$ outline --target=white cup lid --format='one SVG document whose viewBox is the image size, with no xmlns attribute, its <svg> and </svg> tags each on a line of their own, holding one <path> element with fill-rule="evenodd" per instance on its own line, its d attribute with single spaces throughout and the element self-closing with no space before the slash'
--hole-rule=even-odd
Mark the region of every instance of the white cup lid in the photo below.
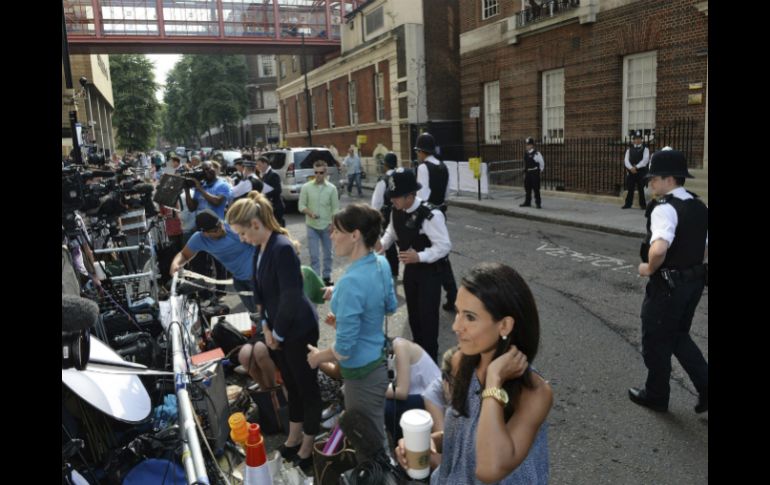
<svg viewBox="0 0 770 485">
<path fill-rule="evenodd" d="M 402 428 L 407 427 L 412 431 L 417 432 L 432 429 L 433 421 L 430 413 L 424 410 L 412 409 L 403 413 L 400 421 L 400 425 Z"/>
</svg>

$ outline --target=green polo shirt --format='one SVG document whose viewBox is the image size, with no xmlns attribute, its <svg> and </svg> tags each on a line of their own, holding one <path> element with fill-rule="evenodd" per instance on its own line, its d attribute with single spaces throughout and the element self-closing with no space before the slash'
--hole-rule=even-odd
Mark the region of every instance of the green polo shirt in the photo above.
<svg viewBox="0 0 770 485">
<path fill-rule="evenodd" d="M 320 217 L 317 219 L 313 219 L 306 215 L 306 224 L 315 229 L 321 230 L 327 228 L 331 224 L 332 216 L 339 210 L 339 200 L 336 187 L 327 180 L 325 180 L 323 185 L 316 184 L 314 181 L 307 182 L 302 186 L 299 199 L 298 208 L 300 212 L 307 208 Z"/>
</svg>

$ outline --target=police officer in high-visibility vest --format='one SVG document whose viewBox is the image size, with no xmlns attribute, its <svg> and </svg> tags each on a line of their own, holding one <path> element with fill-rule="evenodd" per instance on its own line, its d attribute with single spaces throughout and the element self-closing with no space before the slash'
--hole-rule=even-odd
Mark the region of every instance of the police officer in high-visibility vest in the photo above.
<svg viewBox="0 0 770 485">
<path fill-rule="evenodd" d="M 385 172 L 379 179 L 375 186 L 371 201 L 371 206 L 375 209 L 381 212 L 383 219 L 383 233 L 387 228 L 391 219 L 391 214 L 393 206 L 387 192 L 388 182 L 398 163 L 396 153 L 390 152 L 384 156 L 383 164 L 384 162 Z M 391 268 L 391 272 L 394 282 L 394 289 L 399 272 L 399 263 L 397 245 L 392 245 L 385 254 Z"/>
<path fill-rule="evenodd" d="M 636 131 L 633 135 L 633 144 L 626 151 L 624 165 L 627 171 L 626 181 L 627 195 L 622 209 L 627 209 L 632 207 L 634 191 L 638 190 L 638 194 L 640 208 L 645 209 L 646 205 L 644 190 L 646 180 L 647 168 L 649 161 L 649 149 L 642 141 L 642 131 Z"/>
<path fill-rule="evenodd" d="M 442 210 L 446 219 L 447 209 L 446 200 L 449 193 L 449 173 L 445 164 L 434 156 L 436 152 L 436 145 L 434 137 L 428 133 L 423 133 L 417 138 L 415 148 L 419 162 L 417 170 L 417 182 L 423 186 L 416 194 L 419 198 L 432 204 Z M 442 286 L 446 292 L 446 302 L 443 306 L 444 310 L 454 312 L 457 293 L 457 286 L 448 256 L 442 277 Z"/>
<path fill-rule="evenodd" d="M 525 199 L 524 203 L 520 204 L 520 207 L 531 207 L 532 191 L 534 190 L 535 203 L 538 209 L 542 208 L 541 204 L 540 185 L 540 176 L 544 168 L 544 160 L 539 151 L 535 150 L 535 143 L 532 137 L 525 139 L 526 151 L 524 155 L 524 162 L 525 178 L 524 182 L 525 190 Z"/>
<path fill-rule="evenodd" d="M 642 324 L 642 354 L 648 373 L 644 388 L 629 388 L 629 398 L 635 403 L 659 412 L 667 412 L 670 393 L 671 355 L 675 355 L 700 395 L 694 412 L 701 413 L 708 410 L 708 364 L 689 334 L 694 314 L 708 279 L 708 268 L 704 261 L 707 255 L 708 221 L 708 208 L 696 195 L 683 189 L 685 178 L 690 178 L 684 155 L 667 147 L 652 156 L 648 175 L 650 188 L 657 199 L 647 205 L 647 237 L 641 248 L 642 262 L 637 269 L 640 275 L 649 277 L 641 312 Z"/>
<path fill-rule="evenodd" d="M 394 209 L 391 215 L 391 222 L 380 241 L 378 251 L 387 250 L 394 242 L 398 245 L 400 262 L 405 265 L 403 282 L 407 305 L 409 323 L 414 341 L 422 347 L 436 362 L 438 349 L 439 308 L 441 300 L 441 280 L 447 255 L 451 249 L 451 243 L 442 211 L 423 201 L 415 194 L 422 187 L 417 181 L 414 173 L 411 169 L 398 168 L 392 175 L 389 182 L 388 191 Z"/>
</svg>

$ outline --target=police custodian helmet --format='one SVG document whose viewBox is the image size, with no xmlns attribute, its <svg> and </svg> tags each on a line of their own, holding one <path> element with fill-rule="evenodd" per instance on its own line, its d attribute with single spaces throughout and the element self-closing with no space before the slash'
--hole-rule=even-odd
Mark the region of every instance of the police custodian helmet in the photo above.
<svg viewBox="0 0 770 485">
<path fill-rule="evenodd" d="M 416 143 L 415 150 L 426 152 L 432 154 L 436 153 L 435 152 L 436 145 L 434 137 L 427 132 L 422 134 L 417 138 Z"/>
<path fill-rule="evenodd" d="M 686 158 L 682 152 L 674 150 L 669 147 L 666 147 L 656 152 L 652 155 L 649 167 L 649 171 L 645 178 L 650 178 L 656 176 L 664 177 L 669 176 L 677 177 L 694 178 L 689 172 L 687 168 Z"/>
</svg>

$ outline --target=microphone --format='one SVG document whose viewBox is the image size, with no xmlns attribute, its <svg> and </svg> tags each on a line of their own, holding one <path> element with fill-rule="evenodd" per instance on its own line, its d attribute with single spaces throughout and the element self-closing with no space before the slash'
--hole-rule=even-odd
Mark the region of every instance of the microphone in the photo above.
<svg viewBox="0 0 770 485">
<path fill-rule="evenodd" d="M 96 323 L 99 315 L 99 307 L 95 302 L 78 296 L 68 295 L 62 295 L 62 370 L 74 367 L 79 370 L 85 370 L 90 354 L 90 327 Z"/>
<path fill-rule="evenodd" d="M 82 330 L 86 330 L 95 324 L 99 315 L 99 306 L 93 301 L 82 297 L 70 295 L 62 295 L 62 332 L 77 332 Z"/>
</svg>

